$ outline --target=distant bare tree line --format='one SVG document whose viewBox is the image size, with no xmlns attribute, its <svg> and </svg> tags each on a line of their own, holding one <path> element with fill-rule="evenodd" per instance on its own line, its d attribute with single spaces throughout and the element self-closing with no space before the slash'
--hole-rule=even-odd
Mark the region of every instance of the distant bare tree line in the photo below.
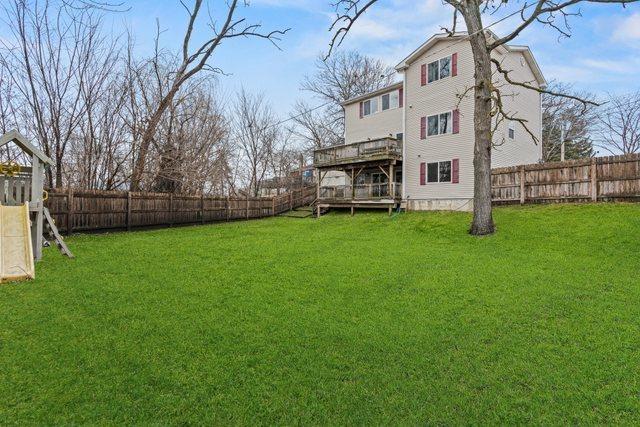
<svg viewBox="0 0 640 427">
<path fill-rule="evenodd" d="M 590 104 L 585 105 L 578 101 L 566 98 L 561 98 L 543 94 L 542 99 L 543 127 L 542 141 L 543 161 L 560 161 L 562 153 L 562 144 L 564 140 L 564 159 L 569 160 L 595 156 L 599 154 L 626 154 L 640 152 L 640 91 L 624 95 L 608 95 L 600 108 Z M 594 101 L 597 97 L 590 92 L 576 90 L 569 84 L 552 81 L 549 88 L 553 91 L 571 94 L 580 99 Z"/>
<path fill-rule="evenodd" d="M 191 41 L 196 25 L 196 18 L 202 14 L 203 0 L 195 0 L 187 7 L 187 21 L 180 53 L 172 52 L 162 48 L 159 26 L 153 55 L 142 58 L 135 53 L 133 35 L 109 36 L 104 27 L 105 17 L 125 4 L 77 0 L 9 0 L 0 6 L 2 19 L 12 33 L 0 40 L 0 132 L 16 128 L 37 143 L 55 161 L 46 178 L 50 187 L 78 187 L 92 189 L 124 189 L 169 192 L 202 192 L 212 194 L 230 194 L 245 188 L 257 188 L 256 181 L 282 166 L 273 163 L 282 160 L 283 140 L 273 141 L 282 135 L 283 126 L 270 126 L 270 138 L 263 138 L 265 131 L 257 128 L 277 123 L 277 117 L 271 112 L 252 127 L 260 137 L 251 142 L 264 145 L 258 151 L 259 161 L 251 161 L 244 136 L 234 124 L 239 121 L 232 117 L 254 96 L 241 91 L 235 104 L 217 81 L 221 71 L 210 64 L 210 56 L 222 42 L 239 37 L 262 38 L 275 43 L 286 30 L 262 32 L 259 24 L 248 24 L 239 14 L 246 4 L 237 0 L 224 3 L 227 9 L 218 26 L 210 22 L 211 37 L 195 47 Z M 257 177 L 254 165 L 265 161 L 269 166 L 262 166 Z M 4 158 L 12 154 L 5 151 Z"/>
</svg>

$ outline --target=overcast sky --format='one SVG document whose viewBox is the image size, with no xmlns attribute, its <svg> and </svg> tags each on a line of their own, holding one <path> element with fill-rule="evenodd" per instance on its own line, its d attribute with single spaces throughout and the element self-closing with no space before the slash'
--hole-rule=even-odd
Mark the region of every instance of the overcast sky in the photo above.
<svg viewBox="0 0 640 427">
<path fill-rule="evenodd" d="M 321 51 L 326 51 L 331 36 L 328 29 L 334 15 L 330 3 L 334 0 L 251 0 L 251 7 L 241 8 L 239 15 L 247 18 L 248 23 L 262 23 L 264 30 L 292 28 L 283 38 L 280 51 L 264 40 L 248 39 L 233 39 L 222 46 L 210 62 L 230 75 L 220 77 L 220 85 L 230 94 L 242 85 L 249 90 L 264 92 L 273 102 L 277 113 L 286 116 L 296 99 L 310 96 L 299 90 L 302 77 L 313 72 L 315 59 Z M 618 5 L 583 4 L 581 17 L 570 17 L 572 37 L 558 39 L 558 33 L 539 24 L 525 31 L 513 44 L 529 44 L 547 80 L 556 79 L 574 84 L 578 87 L 602 95 L 606 92 L 621 93 L 639 90 L 640 83 L 640 4 L 630 4 L 625 9 Z M 353 28 L 341 49 L 355 49 L 394 65 L 451 20 L 451 8 L 442 4 L 440 0 L 380 0 Z M 113 33 L 119 33 L 128 25 L 135 35 L 137 48 L 142 55 L 151 51 L 157 18 L 163 31 L 161 44 L 169 48 L 176 48 L 180 42 L 186 23 L 186 12 L 177 0 L 125 0 L 130 10 L 113 17 Z M 518 23 L 519 17 L 515 16 L 491 28 L 499 34 L 504 34 Z M 225 8 L 224 0 L 210 0 L 212 17 L 220 17 Z M 208 35 L 207 16 L 203 15 L 196 32 L 196 39 L 201 40 Z M 484 16 L 485 25 L 495 21 L 504 15 Z"/>
</svg>

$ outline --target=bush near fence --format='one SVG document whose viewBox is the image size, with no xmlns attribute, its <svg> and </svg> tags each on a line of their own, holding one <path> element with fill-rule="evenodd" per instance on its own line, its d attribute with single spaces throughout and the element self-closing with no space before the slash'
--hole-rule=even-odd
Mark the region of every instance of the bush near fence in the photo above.
<svg viewBox="0 0 640 427">
<path fill-rule="evenodd" d="M 111 191 L 64 189 L 49 190 L 49 196 L 46 204 L 60 230 L 65 233 L 116 230 L 128 230 L 149 227 L 164 227 L 177 225 L 198 224 L 225 221 L 254 219 L 277 215 L 288 210 L 308 205 L 316 199 L 316 187 L 304 187 L 278 196 L 267 198 L 241 197 L 210 197 L 199 195 L 185 195 L 158 193 Z"/>
<path fill-rule="evenodd" d="M 570 161 L 535 164 L 492 169 L 492 197 L 494 204 L 574 202 L 618 201 L 640 201 L 640 154 L 623 155 L 583 159 Z"/>
</svg>

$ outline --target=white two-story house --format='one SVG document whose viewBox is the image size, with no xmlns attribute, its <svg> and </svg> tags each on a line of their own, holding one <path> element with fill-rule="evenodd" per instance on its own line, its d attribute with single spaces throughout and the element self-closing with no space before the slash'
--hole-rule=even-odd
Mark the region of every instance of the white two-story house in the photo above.
<svg viewBox="0 0 640 427">
<path fill-rule="evenodd" d="M 409 210 L 473 210 L 474 104 L 473 100 L 474 66 L 471 47 L 464 33 L 452 36 L 434 35 L 395 67 L 403 80 L 398 83 L 344 102 L 345 116 L 345 145 L 314 151 L 314 162 L 318 175 L 318 204 L 327 207 L 372 207 L 393 208 L 401 205 Z M 536 143 L 520 123 L 502 121 L 494 132 L 492 166 L 500 167 L 539 162 L 542 156 L 541 143 Z M 527 121 L 527 126 L 541 141 L 542 125 L 540 92 L 509 84 L 496 73 L 494 83 L 499 84 L 505 111 Z M 505 46 L 495 50 L 494 55 L 513 80 L 544 88 L 546 82 L 529 48 L 524 46 Z M 344 174 L 344 185 L 323 185 L 322 178 L 328 174 L 335 177 L 337 170 Z"/>
</svg>

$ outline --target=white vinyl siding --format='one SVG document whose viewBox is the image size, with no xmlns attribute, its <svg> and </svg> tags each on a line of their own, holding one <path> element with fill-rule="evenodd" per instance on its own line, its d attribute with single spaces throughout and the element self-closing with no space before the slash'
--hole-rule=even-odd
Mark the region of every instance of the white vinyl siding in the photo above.
<svg viewBox="0 0 640 427">
<path fill-rule="evenodd" d="M 365 106 L 363 101 L 363 118 L 360 117 L 360 102 L 355 102 L 345 106 L 345 143 L 351 143 L 386 137 L 394 137 L 399 133 L 403 133 L 403 108 L 390 108 L 387 110 L 382 110 L 382 101 L 380 98 L 377 102 L 379 109 L 375 114 L 364 115 L 364 110 Z M 391 95 L 395 92 L 397 97 L 398 89 L 385 93 Z M 389 97 L 390 106 L 394 105 L 393 102 L 394 96 Z"/>
<path fill-rule="evenodd" d="M 541 98 L 539 92 L 512 85 L 503 89 L 502 103 L 505 110 L 513 113 L 519 118 L 526 120 L 527 126 L 538 138 L 538 144 L 535 143 L 530 135 L 521 124 L 515 121 L 503 121 L 494 132 L 494 141 L 495 145 L 492 151 L 492 167 L 503 167 L 535 163 L 539 162 L 542 157 L 541 135 L 542 131 L 540 102 Z M 535 85 L 536 80 L 530 68 L 524 59 L 522 52 L 516 51 L 512 52 L 506 52 L 502 55 L 495 54 L 494 57 L 501 62 L 503 68 L 509 71 L 509 76 L 516 81 L 531 82 Z M 524 60 L 526 66 L 521 66 Z"/>
<path fill-rule="evenodd" d="M 457 206 L 463 210 L 473 206 L 467 202 L 473 198 L 473 150 L 474 146 L 473 123 L 473 98 L 472 94 L 459 101 L 457 95 L 464 93 L 466 87 L 470 87 L 474 85 L 473 74 L 474 64 L 470 44 L 466 42 L 444 40 L 435 44 L 431 49 L 436 55 L 427 52 L 413 62 L 405 72 L 406 80 L 405 102 L 406 126 L 404 136 L 405 144 L 404 169 L 405 191 L 404 196 L 411 209 L 426 206 L 428 201 L 456 200 Z M 421 86 L 421 64 L 437 63 L 439 68 L 441 58 L 449 58 L 457 52 L 457 77 L 440 79 L 437 84 Z M 437 182 L 427 182 L 427 185 L 420 185 L 420 164 L 438 162 Z M 440 181 L 440 162 L 459 158 L 458 169 L 459 184 L 452 185 L 452 163 L 446 163 L 443 167 L 443 180 Z M 459 120 L 459 133 L 453 134 L 453 112 L 456 108 L 460 111 Z M 426 117 L 426 139 L 420 139 L 420 123 L 422 117 Z M 428 166 L 425 174 L 428 179 Z M 430 126 L 428 117 L 432 117 Z M 441 121 L 441 114 L 446 114 Z"/>
</svg>

